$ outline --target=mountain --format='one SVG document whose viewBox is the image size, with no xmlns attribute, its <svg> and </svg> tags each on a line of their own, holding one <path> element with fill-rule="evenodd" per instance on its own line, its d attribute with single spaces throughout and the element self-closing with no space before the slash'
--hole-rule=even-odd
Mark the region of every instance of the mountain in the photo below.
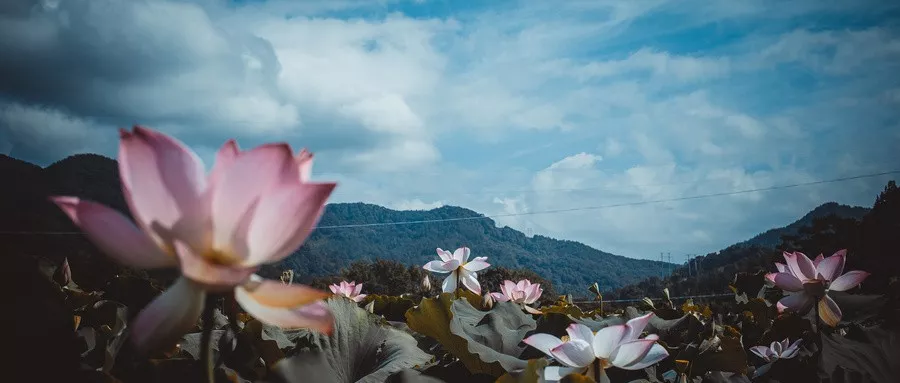
<svg viewBox="0 0 900 383">
<path fill-rule="evenodd" d="M 525 268 L 533 270 L 552 282 L 558 292 L 582 295 L 588 285 L 597 282 L 603 290 L 607 290 L 639 281 L 650 275 L 657 275 L 672 265 L 655 261 L 633 259 L 604 252 L 574 241 L 559 240 L 541 236 L 527 237 L 517 230 L 496 227 L 495 222 L 471 210 L 450 206 L 424 211 L 397 211 L 374 205 L 361 203 L 340 203 L 327 205 L 320 224 L 323 228 L 315 231 L 300 249 L 281 263 L 267 269 L 293 268 L 302 282 L 315 277 L 335 274 L 353 260 L 378 258 L 395 260 L 412 265 L 421 265 L 436 258 L 435 248 L 454 249 L 461 246 L 471 247 L 473 256 L 488 256 L 488 262 L 510 268 Z M 95 270 L 96 280 L 78 282 L 85 287 L 100 286 L 112 275 L 125 271 L 111 263 L 81 235 L 58 233 L 79 231 L 46 197 L 53 195 L 71 195 L 103 203 L 129 215 L 122 193 L 115 160 L 98 155 L 84 154 L 70 157 L 44 168 L 6 156 L 0 156 L 0 178 L 13 181 L 13 187 L 0 188 L 0 232 L 8 232 L 0 243 L 0 253 L 46 257 L 58 262 L 66 255 L 72 267 Z M 447 218 L 472 218 L 458 221 L 340 228 L 326 228 L 332 226 L 431 220 Z"/>
<path fill-rule="evenodd" d="M 465 245 L 472 249 L 472 256 L 488 256 L 488 262 L 510 268 L 526 268 L 534 271 L 551 281 L 558 292 L 583 295 L 589 285 L 596 282 L 604 289 L 610 289 L 640 280 L 650 275 L 657 275 L 669 265 L 655 261 L 633 259 L 604 252 L 578 242 L 536 236 L 529 238 L 519 231 L 507 227 L 497 228 L 494 222 L 471 210 L 453 206 L 446 206 L 426 211 L 397 211 L 374 205 L 361 203 L 329 204 L 319 226 L 354 225 L 375 222 L 398 222 L 439 220 L 449 218 L 470 218 L 474 219 L 422 224 L 408 224 L 328 229 L 317 230 L 298 251 L 280 266 L 293 269 L 301 275 L 315 276 L 332 274 L 352 260 L 377 258 L 395 260 L 408 264 L 422 265 L 436 258 L 435 248 L 453 249 Z"/>
<path fill-rule="evenodd" d="M 763 270 L 774 272 L 774 261 L 783 262 L 780 250 L 794 250 L 822 252 L 831 251 L 849 247 L 849 240 L 818 241 L 815 246 L 804 246 L 794 243 L 795 238 L 807 238 L 811 235 L 826 233 L 833 237 L 833 232 L 852 232 L 854 227 L 859 225 L 863 218 L 871 214 L 872 209 L 843 205 L 831 201 L 817 207 L 799 219 L 783 227 L 769 230 L 750 239 L 729 246 L 717 252 L 707 254 L 693 259 L 690 268 L 683 266 L 676 268 L 672 274 L 663 279 L 653 276 L 634 284 L 617 289 L 608 296 L 614 299 L 624 299 L 639 298 L 646 296 L 657 296 L 663 287 L 667 287 L 672 295 L 686 295 L 726 293 L 735 273 Z"/>
<path fill-rule="evenodd" d="M 776 247 L 781 243 L 781 237 L 787 235 L 796 235 L 802 227 L 811 225 L 816 218 L 823 218 L 833 215 L 843 218 L 861 219 L 871 210 L 867 208 L 855 206 L 842 205 L 835 202 L 828 202 L 817 207 L 799 219 L 788 225 L 780 228 L 771 229 L 752 238 L 746 241 L 741 242 L 735 245 L 742 246 L 751 246 Z"/>
</svg>

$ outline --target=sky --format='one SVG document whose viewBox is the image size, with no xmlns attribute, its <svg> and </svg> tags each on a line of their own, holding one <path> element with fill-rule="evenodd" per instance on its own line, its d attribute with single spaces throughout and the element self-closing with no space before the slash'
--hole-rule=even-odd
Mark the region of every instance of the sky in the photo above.
<svg viewBox="0 0 900 383">
<path fill-rule="evenodd" d="M 496 223 L 533 234 L 580 241 L 607 252 L 638 258 L 658 259 L 660 252 L 671 253 L 677 263 L 685 254 L 713 252 L 773 227 L 786 225 L 826 201 L 869 207 L 891 176 L 702 199 L 633 205 L 628 204 L 800 183 L 900 169 L 900 2 L 867 0 L 729 1 L 603 0 L 525 1 L 188 0 L 5 0 L 0 7 L 0 152 L 45 166 L 74 153 L 117 154 L 117 129 L 141 124 L 173 135 L 195 149 L 210 167 L 216 150 L 227 139 L 236 138 L 244 149 L 279 140 L 316 152 L 315 179 L 339 182 L 331 202 L 363 201 L 405 211 L 456 204 L 490 216 L 615 205 L 627 206 L 497 218 Z"/>
</svg>

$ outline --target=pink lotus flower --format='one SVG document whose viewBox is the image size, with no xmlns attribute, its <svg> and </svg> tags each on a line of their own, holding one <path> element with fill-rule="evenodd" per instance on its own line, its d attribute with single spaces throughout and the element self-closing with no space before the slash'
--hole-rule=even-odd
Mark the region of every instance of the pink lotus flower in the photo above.
<svg viewBox="0 0 900 383">
<path fill-rule="evenodd" d="M 767 362 L 773 362 L 778 359 L 789 359 L 795 357 L 799 351 L 799 345 L 803 339 L 800 339 L 789 345 L 789 339 L 787 338 L 780 342 L 772 342 L 769 347 L 763 346 L 755 346 L 750 348 L 750 351 L 759 356 Z"/>
<path fill-rule="evenodd" d="M 442 283 L 442 291 L 450 293 L 455 292 L 460 282 L 471 291 L 477 294 L 481 295 L 481 287 L 477 279 L 477 271 L 480 271 L 490 266 L 486 261 L 487 257 L 477 257 L 469 261 L 470 249 L 467 247 L 457 248 L 452 254 L 450 252 L 437 248 L 437 253 L 441 260 L 430 261 L 422 267 L 426 270 L 438 273 L 451 273 Z"/>
<path fill-rule="evenodd" d="M 118 163 L 124 195 L 137 226 L 116 210 L 93 202 L 71 197 L 52 197 L 54 201 L 99 249 L 121 264 L 142 269 L 178 267 L 183 274 L 171 287 L 147 306 L 134 320 L 130 338 L 139 351 L 148 351 L 172 344 L 195 325 L 203 308 L 206 292 L 234 291 L 236 301 L 249 313 L 267 323 L 284 327 L 309 327 L 325 332 L 331 332 L 333 319 L 321 300 L 329 294 L 303 285 L 286 285 L 278 281 L 263 280 L 254 274 L 260 265 L 280 261 L 301 245 L 315 226 L 335 183 L 309 183 L 313 155 L 303 150 L 295 157 L 288 144 L 267 144 L 242 153 L 233 140 L 226 142 L 217 154 L 210 176 L 204 175 L 204 166 L 198 156 L 176 139 L 144 127 L 136 127 L 130 132 L 122 129 Z"/>
<path fill-rule="evenodd" d="M 574 323 L 567 328 L 568 339 L 564 341 L 549 334 L 535 334 L 522 341 L 554 358 L 566 367 L 546 367 L 543 379 L 552 381 L 560 379 L 566 375 L 573 373 L 599 374 L 602 382 L 609 382 L 604 370 L 612 366 L 629 370 L 640 370 L 656 363 L 668 357 L 668 352 L 656 342 L 659 336 L 651 334 L 644 338 L 638 339 L 653 313 L 629 320 L 626 324 L 606 327 L 594 333 L 585 325 Z"/>
<path fill-rule="evenodd" d="M 515 283 L 506 279 L 500 287 L 501 293 L 494 292 L 490 293 L 494 301 L 499 302 L 505 302 L 510 301 L 522 305 L 524 309 L 530 313 L 537 314 L 541 312 L 527 305 L 535 303 L 540 297 L 543 291 L 539 284 L 532 284 L 529 280 L 525 279 Z"/>
<path fill-rule="evenodd" d="M 340 284 L 333 284 L 328 287 L 333 293 L 337 295 L 341 295 L 357 302 L 361 302 L 368 294 L 360 294 L 363 284 L 356 284 L 356 282 L 351 282 L 341 281 Z"/>
<path fill-rule="evenodd" d="M 841 250 L 826 258 L 820 254 L 813 262 L 802 252 L 783 253 L 787 264 L 775 263 L 779 272 L 767 274 L 765 278 L 790 294 L 778 301 L 777 307 L 780 313 L 786 310 L 803 314 L 807 313 L 818 300 L 819 317 L 827 324 L 833 327 L 839 323 L 842 315 L 840 308 L 827 294 L 828 291 L 846 291 L 860 284 L 870 273 L 862 271 L 851 271 L 842 275 L 845 262 L 846 250 Z"/>
</svg>

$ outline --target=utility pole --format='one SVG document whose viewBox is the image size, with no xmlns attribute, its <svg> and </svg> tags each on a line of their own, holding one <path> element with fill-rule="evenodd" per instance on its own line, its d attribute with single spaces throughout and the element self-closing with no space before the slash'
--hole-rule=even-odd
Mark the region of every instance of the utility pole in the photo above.
<svg viewBox="0 0 900 383">
<path fill-rule="evenodd" d="M 663 268 L 665 267 L 661 268 L 661 273 L 660 277 L 661 279 L 664 278 L 665 268 Z M 660 262 L 664 262 L 663 259 L 663 252 L 660 252 Z"/>
<path fill-rule="evenodd" d="M 669 252 L 667 252 L 667 261 L 668 261 L 670 265 L 666 268 L 669 268 L 670 270 L 669 274 L 671 275 L 674 271 L 673 265 L 672 264 L 671 253 Z"/>
</svg>

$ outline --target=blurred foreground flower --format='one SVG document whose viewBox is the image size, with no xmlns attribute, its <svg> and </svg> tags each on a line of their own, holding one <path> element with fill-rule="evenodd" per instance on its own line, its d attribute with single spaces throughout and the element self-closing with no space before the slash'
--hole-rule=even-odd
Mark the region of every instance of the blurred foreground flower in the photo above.
<svg viewBox="0 0 900 383">
<path fill-rule="evenodd" d="M 522 341 L 550 356 L 567 367 L 546 367 L 544 379 L 550 381 L 559 380 L 570 373 L 583 373 L 589 376 L 599 376 L 598 382 L 610 382 L 604 370 L 613 366 L 628 370 L 640 370 L 656 363 L 668 357 L 668 353 L 664 347 L 656 343 L 658 336 L 653 334 L 639 340 L 638 338 L 654 313 L 649 314 L 629 320 L 626 324 L 606 327 L 601 329 L 595 334 L 585 325 L 574 323 L 567 328 L 568 339 L 564 341 L 549 334 L 535 334 Z"/>
<path fill-rule="evenodd" d="M 791 344 L 787 338 L 780 342 L 772 342 L 769 347 L 763 346 L 755 346 L 750 348 L 750 351 L 757 355 L 768 362 L 773 362 L 778 359 L 789 359 L 795 357 L 799 351 L 799 345 L 803 339 L 799 339 Z"/>
<path fill-rule="evenodd" d="M 528 312 L 534 314 L 540 314 L 541 312 L 527 305 L 535 303 L 539 299 L 543 292 L 539 284 L 532 284 L 529 280 L 525 279 L 516 283 L 506 279 L 500 287 L 501 293 L 494 292 L 490 293 L 494 301 L 501 302 L 505 302 L 510 301 L 521 305 Z"/>
<path fill-rule="evenodd" d="M 353 282 L 341 281 L 340 284 L 332 284 L 328 287 L 334 294 L 343 296 L 355 301 L 356 302 L 361 302 L 368 294 L 360 294 L 363 285 L 362 283 L 358 284 L 354 281 Z"/>
<path fill-rule="evenodd" d="M 337 184 L 309 182 L 313 154 L 303 150 L 295 157 L 288 144 L 267 144 L 241 153 L 234 140 L 227 141 L 217 154 L 215 163 L 208 177 L 198 156 L 178 140 L 147 128 L 135 127 L 132 131 L 122 130 L 118 162 L 123 193 L 137 226 L 116 210 L 93 202 L 71 197 L 52 197 L 54 201 L 97 247 L 121 264 L 142 269 L 179 267 L 182 275 L 171 287 L 147 306 L 133 321 L 130 338 L 138 351 L 145 352 L 171 345 L 196 324 L 204 305 L 206 292 L 234 292 L 236 301 L 249 313 L 264 322 L 283 327 L 308 327 L 326 332 L 332 331 L 333 319 L 321 300 L 329 294 L 306 286 L 265 280 L 253 275 L 260 265 L 282 260 L 303 243 L 320 217 L 326 201 Z"/>
<path fill-rule="evenodd" d="M 789 293 L 776 304 L 779 312 L 786 310 L 804 314 L 808 312 L 814 304 L 818 304 L 820 318 L 828 325 L 834 327 L 839 323 L 842 316 L 840 308 L 827 294 L 828 290 L 845 291 L 857 286 L 870 274 L 864 271 L 850 271 L 842 275 L 845 262 L 846 250 L 841 250 L 826 258 L 820 254 L 813 262 L 802 252 L 783 253 L 787 264 L 775 263 L 779 272 L 767 274 L 766 278 L 780 288 Z"/>
<path fill-rule="evenodd" d="M 486 261 L 487 257 L 477 257 L 469 261 L 470 249 L 467 247 L 457 248 L 452 254 L 450 252 L 437 248 L 437 253 L 441 259 L 428 262 L 423 268 L 429 271 L 439 273 L 451 273 L 442 283 L 442 288 L 443 292 L 452 293 L 456 291 L 460 282 L 471 291 L 477 294 L 481 295 L 481 287 L 477 279 L 477 272 L 482 270 L 490 266 Z"/>
</svg>

